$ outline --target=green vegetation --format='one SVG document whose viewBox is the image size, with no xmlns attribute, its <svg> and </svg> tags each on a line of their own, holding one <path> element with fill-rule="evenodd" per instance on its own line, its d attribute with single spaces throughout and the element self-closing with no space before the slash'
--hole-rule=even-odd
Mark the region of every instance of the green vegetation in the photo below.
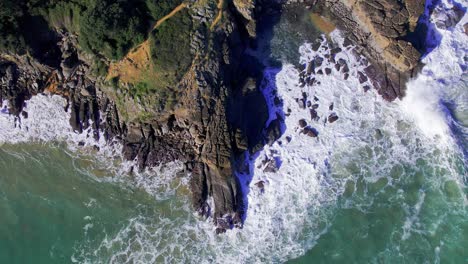
<svg viewBox="0 0 468 264">
<path fill-rule="evenodd" d="M 143 41 L 155 22 L 165 15 L 182 2 L 182 0 L 0 0 L 0 51 L 7 51 L 19 53 L 23 53 L 29 50 L 23 35 L 31 28 L 37 29 L 37 17 L 47 21 L 46 29 L 51 28 L 62 28 L 79 35 L 79 44 L 87 52 L 100 54 L 115 60 L 121 59 L 129 50 Z"/>
<path fill-rule="evenodd" d="M 192 30 L 192 22 L 189 14 L 187 10 L 183 10 L 172 17 L 155 30 L 151 36 L 151 56 L 156 69 L 161 69 L 168 74 L 165 76 L 172 82 L 178 82 L 191 64 L 193 58 L 190 49 L 190 34 Z"/>
<path fill-rule="evenodd" d="M 145 3 L 148 9 L 149 13 L 153 19 L 155 22 L 169 13 L 177 6 L 183 2 L 183 0 L 146 0 Z"/>
<path fill-rule="evenodd" d="M 21 34 L 22 30 L 22 25 L 21 25 L 24 14 L 22 9 L 18 1 L 14 0 L 2 0 L 0 3 L 0 51 L 4 52 L 7 51 L 19 53 L 24 53 L 26 48 L 26 47 L 23 35 Z"/>
<path fill-rule="evenodd" d="M 190 49 L 191 34 L 194 26 L 188 9 L 183 8 L 154 29 L 155 23 L 169 14 L 185 0 L 0 0 L 0 52 L 8 52 L 21 54 L 28 53 L 37 58 L 43 54 L 50 54 L 48 58 L 59 58 L 60 52 L 57 42 L 59 38 L 58 31 L 67 31 L 77 35 L 80 49 L 93 55 L 92 72 L 98 76 L 107 76 L 110 66 L 116 64 L 132 49 L 149 39 L 151 58 L 145 57 L 140 60 L 141 72 L 135 71 L 138 76 L 132 81 L 122 80 L 119 75 L 108 80 L 109 94 L 112 94 L 122 114 L 131 119 L 148 119 L 156 112 L 171 109 L 177 104 L 177 96 L 179 92 L 176 86 L 191 65 L 193 58 Z M 134 105 L 138 105 L 149 111 L 143 111 Z M 147 68 L 144 67 L 148 60 L 152 61 Z M 47 40 L 42 42 L 40 40 L 44 35 Z M 114 60 L 113 64 L 109 64 L 109 59 Z M 49 52 L 53 48 L 57 53 Z"/>
<path fill-rule="evenodd" d="M 158 110 L 167 110 L 173 108 L 177 100 L 175 99 L 177 98 L 176 91 L 172 87 L 168 86 L 158 86 L 146 79 L 143 79 L 142 81 L 135 84 L 130 84 L 128 91 L 130 97 L 136 100 L 143 105 L 159 108 Z"/>
<path fill-rule="evenodd" d="M 96 58 L 92 66 L 92 71 L 94 75 L 99 76 L 104 76 L 107 74 L 108 70 L 108 66 L 105 62 L 100 59 Z"/>
<path fill-rule="evenodd" d="M 86 8 L 89 1 L 83 0 L 71 0 L 67 1 L 55 0 L 28 0 L 27 3 L 27 8 L 29 13 L 34 16 L 40 16 L 44 18 L 49 23 L 50 27 L 57 28 L 64 28 L 71 32 L 79 32 L 80 19 L 83 13 Z"/>
<path fill-rule="evenodd" d="M 150 25 L 149 21 L 146 17 L 144 6 L 134 2 L 129 1 L 112 3 L 107 1 L 98 1 L 94 6 L 86 10 L 82 15 L 79 39 L 80 44 L 85 50 L 102 53 L 107 57 L 113 59 L 120 59 L 134 46 L 144 41 L 147 29 Z"/>
</svg>

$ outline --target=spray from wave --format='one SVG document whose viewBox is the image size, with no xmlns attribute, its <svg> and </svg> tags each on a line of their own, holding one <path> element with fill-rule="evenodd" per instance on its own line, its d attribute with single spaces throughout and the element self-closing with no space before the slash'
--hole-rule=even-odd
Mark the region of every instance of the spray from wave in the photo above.
<svg viewBox="0 0 468 264">
<path fill-rule="evenodd" d="M 433 38 L 440 38 L 440 42 L 437 47 L 428 54 L 422 61 L 425 65 L 422 71 L 415 80 L 409 81 L 407 95 L 400 104 L 402 109 L 416 124 L 426 136 L 432 138 L 437 136 L 443 145 L 449 143 L 446 141 L 452 140 L 452 136 L 459 136 L 451 134 L 453 127 L 461 129 L 463 140 L 468 140 L 466 127 L 462 128 L 463 117 L 459 116 L 462 120 L 457 120 L 457 115 L 453 117 L 452 108 L 461 109 L 466 108 L 467 97 L 466 88 L 467 59 L 466 57 L 468 50 L 468 37 L 465 31 L 464 25 L 468 23 L 468 16 L 464 15 L 455 27 L 439 28 L 435 28 L 435 33 L 429 34 L 426 42 L 431 43 L 437 41 Z M 453 10 L 458 3 L 451 1 L 443 1 L 434 9 L 434 14 L 431 18 L 431 23 L 435 25 L 444 23 L 452 18 L 446 14 Z M 462 6 L 468 7 L 468 2 L 463 1 Z"/>
</svg>

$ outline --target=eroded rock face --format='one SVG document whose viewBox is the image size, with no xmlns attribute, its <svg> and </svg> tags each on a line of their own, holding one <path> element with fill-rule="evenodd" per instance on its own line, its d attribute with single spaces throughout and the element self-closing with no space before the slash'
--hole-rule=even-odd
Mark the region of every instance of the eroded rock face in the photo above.
<svg viewBox="0 0 468 264">
<path fill-rule="evenodd" d="M 215 204 L 214 217 L 220 232 L 228 226 L 237 226 L 244 213 L 242 192 L 234 173 L 246 166 L 238 166 L 247 150 L 254 151 L 262 145 L 274 141 L 281 133 L 266 133 L 266 138 L 261 137 L 262 129 L 254 128 L 238 115 L 231 115 L 249 107 L 255 101 L 258 105 L 257 109 L 261 109 L 263 104 L 259 98 L 249 101 L 258 92 L 248 79 L 250 75 L 242 71 L 243 53 L 246 47 L 246 39 L 255 37 L 256 33 L 253 29 L 258 15 L 264 1 L 242 0 L 233 0 L 234 9 L 225 12 L 227 21 L 217 33 L 216 43 L 225 54 L 218 53 L 215 60 L 197 66 L 193 73 L 198 86 L 188 85 L 184 95 L 186 104 L 192 104 L 192 111 L 176 117 L 179 123 L 188 123 L 195 145 L 194 152 L 196 156 L 192 171 L 193 175 L 192 185 L 194 205 L 202 215 L 207 211 L 206 199 L 212 195 Z M 417 22 L 424 9 L 424 1 L 412 0 L 405 1 L 393 0 L 378 1 L 374 0 L 316 0 L 314 1 L 300 1 L 319 10 L 332 18 L 340 28 L 344 30 L 351 42 L 361 48 L 359 51 L 369 59 L 372 65 L 366 70 L 366 74 L 385 99 L 390 100 L 403 97 L 406 81 L 418 70 L 420 54 L 410 43 L 403 40 L 405 36 L 416 28 Z M 261 118 L 263 109 L 257 112 L 260 126 L 265 120 Z M 314 129 L 308 129 L 308 136 L 318 136 Z M 339 117 L 331 116 L 328 121 L 335 122 Z M 268 132 L 280 130 L 268 127 Z M 347 65 L 339 65 L 346 71 Z M 192 99 L 197 98 L 194 105 Z"/>
<path fill-rule="evenodd" d="M 256 20 L 254 17 L 254 12 L 256 4 L 256 0 L 233 0 L 233 3 L 238 12 L 239 12 L 246 21 L 245 26 L 248 32 L 251 37 L 255 37 L 256 35 Z"/>
<path fill-rule="evenodd" d="M 424 13 L 425 1 L 416 0 L 315 0 L 305 2 L 330 17 L 354 44 L 361 48 L 359 52 L 366 56 L 371 62 L 371 66 L 367 69 L 367 73 L 371 78 L 375 87 L 385 99 L 390 100 L 403 97 L 405 93 L 405 84 L 410 77 L 414 76 L 419 68 L 421 55 L 411 43 L 404 40 L 407 35 L 415 30 L 419 17 Z"/>
</svg>

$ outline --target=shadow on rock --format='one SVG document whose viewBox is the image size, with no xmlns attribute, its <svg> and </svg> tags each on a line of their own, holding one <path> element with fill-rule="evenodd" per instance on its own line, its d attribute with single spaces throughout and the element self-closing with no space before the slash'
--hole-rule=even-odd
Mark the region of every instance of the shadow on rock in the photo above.
<svg viewBox="0 0 468 264">
<path fill-rule="evenodd" d="M 425 6 L 425 10 L 423 15 L 419 19 L 415 30 L 404 37 L 402 39 L 411 43 L 422 55 L 422 59 L 430 53 L 441 44 L 442 36 L 437 29 L 452 30 L 463 17 L 466 12 L 466 8 L 456 2 L 451 10 L 440 10 L 440 4 L 441 0 L 427 0 Z M 431 17 L 435 17 L 434 23 L 431 22 Z"/>
<path fill-rule="evenodd" d="M 245 137 L 248 141 L 236 145 L 245 147 L 238 149 L 234 163 L 237 183 L 240 194 L 238 198 L 242 200 L 237 203 L 242 207 L 238 210 L 242 223 L 246 220 L 248 207 L 248 195 L 252 186 L 251 182 L 254 175 L 254 164 L 261 150 L 268 144 L 272 144 L 285 132 L 283 105 L 277 94 L 276 81 L 276 76 L 281 70 L 283 63 L 272 55 L 272 42 L 274 35 L 274 28 L 280 21 L 282 13 L 281 5 L 268 3 L 263 5 L 261 13 L 257 13 L 257 17 L 263 18 L 257 22 L 256 38 L 251 40 L 245 53 L 241 66 L 242 71 L 241 75 L 245 76 L 245 80 L 238 88 L 232 98 L 228 113 L 228 118 Z M 281 165 L 281 161 L 272 160 L 270 166 L 272 170 L 277 170 Z M 259 182 L 257 188 L 263 188 Z"/>
</svg>

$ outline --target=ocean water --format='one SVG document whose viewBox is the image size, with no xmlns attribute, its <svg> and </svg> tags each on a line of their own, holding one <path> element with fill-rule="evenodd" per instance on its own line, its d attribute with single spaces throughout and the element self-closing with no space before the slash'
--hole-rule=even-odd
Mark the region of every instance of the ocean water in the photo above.
<svg viewBox="0 0 468 264">
<path fill-rule="evenodd" d="M 325 48 L 315 52 L 307 42 L 299 45 L 299 62 L 283 63 L 282 69 L 268 68 L 262 85 L 265 97 L 270 104 L 270 117 L 283 110 L 286 114 L 284 135 L 271 146 L 267 146 L 251 161 L 253 177 L 248 195 L 249 205 L 244 228 L 216 236 L 210 219 L 200 219 L 190 208 L 189 175 L 180 172 L 182 167 L 178 162 L 129 176 L 127 172 L 132 163 L 119 160 L 120 145 L 93 141 L 90 134 L 75 135 L 68 125 L 69 114 L 63 110 L 64 100 L 56 96 L 38 95 L 26 104 L 29 118 L 20 122 L 5 113 L 0 114 L 0 201 L 0 263 L 283 263 L 468 263 L 467 161 L 468 109 L 467 63 L 468 37 L 462 28 L 468 21 L 466 15 L 455 28 L 448 30 L 435 29 L 442 37 L 439 45 L 424 58 L 425 66 L 420 75 L 408 84 L 408 93 L 404 100 L 391 103 L 383 101 L 373 90 L 365 92 L 357 74 L 367 63 L 354 55 L 351 48 L 345 48 L 337 55 L 350 65 L 350 77 L 346 80 L 341 72 L 333 70 L 331 75 L 316 76 L 320 85 L 300 87 L 297 69 L 292 65 L 308 62 L 317 55 L 323 56 L 328 52 Z M 310 112 L 297 103 L 303 92 L 317 105 L 318 121 L 310 121 Z M 303 118 L 320 133 L 316 139 L 301 133 L 297 122 Z M 276 173 L 264 171 L 264 160 L 275 159 L 280 166 Z M 331 42 L 340 45 L 342 38 L 336 30 L 322 43 Z M 276 93 L 283 101 L 282 109 L 275 108 L 272 102 Z M 443 11 L 457 1 L 441 0 L 438 4 Z M 323 121 L 333 112 L 340 118 L 333 123 Z M 264 181 L 264 191 L 253 184 Z M 464 7 L 468 6 L 467 1 L 459 1 Z M 324 62 L 323 67 L 334 67 Z"/>
</svg>

